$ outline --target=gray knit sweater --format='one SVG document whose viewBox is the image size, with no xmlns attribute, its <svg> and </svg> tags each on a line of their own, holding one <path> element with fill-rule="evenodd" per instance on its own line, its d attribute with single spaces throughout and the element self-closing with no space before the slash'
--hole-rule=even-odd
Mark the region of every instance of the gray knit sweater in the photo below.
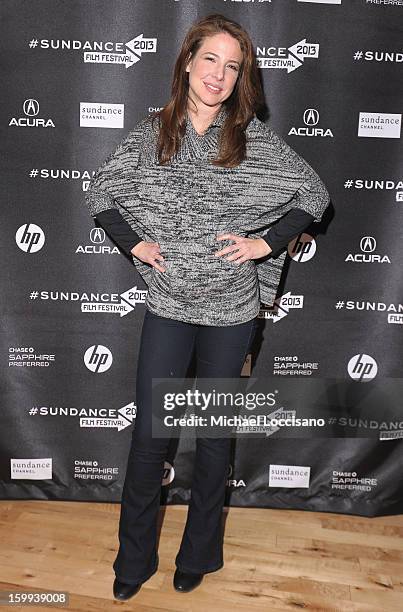
<svg viewBox="0 0 403 612">
<path fill-rule="evenodd" d="M 115 207 L 143 240 L 159 242 L 166 272 L 161 272 L 133 256 L 133 262 L 148 287 L 146 306 L 155 314 L 191 323 L 222 326 L 246 322 L 258 314 L 261 302 L 269 305 L 273 303 L 287 252 L 275 258 L 270 256 L 237 264 L 222 257 L 215 257 L 214 252 L 232 244 L 231 240 L 216 241 L 216 235 L 229 232 L 248 237 L 261 237 L 273 223 L 293 208 L 299 208 L 313 215 L 318 223 L 329 202 L 327 189 L 312 167 L 266 124 L 254 117 L 246 129 L 247 143 L 247 158 L 236 168 L 216 167 L 209 162 L 217 154 L 219 132 L 228 112 L 223 105 L 216 119 L 202 136 L 196 132 L 188 115 L 185 136 L 178 152 L 168 165 L 158 165 L 156 146 L 158 118 L 152 126 L 151 117 L 143 118 L 123 139 L 94 174 L 84 198 L 92 216 Z"/>
</svg>

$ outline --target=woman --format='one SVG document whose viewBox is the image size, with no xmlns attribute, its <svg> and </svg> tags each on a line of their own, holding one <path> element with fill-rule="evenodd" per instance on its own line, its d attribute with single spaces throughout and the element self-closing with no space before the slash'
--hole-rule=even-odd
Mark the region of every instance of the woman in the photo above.
<svg viewBox="0 0 403 612">
<path fill-rule="evenodd" d="M 114 598 L 129 599 L 158 568 L 157 524 L 163 468 L 169 440 L 151 436 L 151 378 L 185 377 L 194 349 L 197 357 L 197 377 L 238 378 L 254 333 L 260 303 L 273 303 L 286 254 L 282 248 L 312 222 L 319 221 L 330 199 L 326 188 L 311 166 L 255 115 L 264 102 L 252 42 L 244 28 L 221 15 L 209 15 L 192 26 L 185 37 L 174 70 L 171 99 L 161 111 L 140 121 L 96 172 L 85 197 L 91 213 L 132 260 L 148 287 L 140 345 L 136 384 L 137 412 L 123 490 L 119 531 L 120 548 L 113 566 L 115 571 Z M 223 541 L 221 522 L 229 463 L 230 438 L 198 438 L 187 521 L 176 561 L 174 584 L 177 591 L 188 592 L 200 584 L 204 574 L 223 567 Z"/>
</svg>

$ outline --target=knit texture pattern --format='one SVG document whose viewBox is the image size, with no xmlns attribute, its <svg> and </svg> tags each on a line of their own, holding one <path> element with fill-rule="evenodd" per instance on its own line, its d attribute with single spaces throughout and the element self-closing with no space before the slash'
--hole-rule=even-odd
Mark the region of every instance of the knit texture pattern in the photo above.
<svg viewBox="0 0 403 612">
<path fill-rule="evenodd" d="M 326 187 L 312 167 L 266 124 L 254 116 L 246 129 L 247 156 L 236 168 L 225 168 L 212 165 L 211 160 L 217 155 L 220 130 L 227 115 L 226 107 L 222 106 L 219 114 L 203 135 L 198 135 L 188 115 L 185 134 L 180 149 L 168 165 L 159 165 L 157 155 L 158 118 L 146 117 L 135 125 L 94 173 L 84 198 L 90 213 L 94 218 L 101 211 L 115 207 L 144 241 L 159 242 L 166 272 L 161 272 L 133 256 L 134 265 L 148 287 L 146 306 L 155 314 L 191 323 L 215 326 L 240 324 L 254 318 L 259 312 L 260 304 L 273 305 L 287 252 L 239 264 L 213 255 L 216 251 L 234 243 L 229 239 L 218 241 L 216 236 L 228 232 L 252 238 L 262 237 L 270 227 L 292 208 L 301 208 L 315 217 L 315 222 L 319 222 L 330 200 Z"/>
</svg>

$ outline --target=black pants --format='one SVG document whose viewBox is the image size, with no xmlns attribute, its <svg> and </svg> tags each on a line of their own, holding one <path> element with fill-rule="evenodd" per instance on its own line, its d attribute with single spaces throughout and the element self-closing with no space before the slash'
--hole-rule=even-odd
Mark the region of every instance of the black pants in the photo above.
<svg viewBox="0 0 403 612">
<path fill-rule="evenodd" d="M 136 397 L 137 411 L 122 495 L 119 534 L 120 547 L 113 566 L 116 576 L 120 581 L 130 583 L 144 582 L 157 570 L 158 556 L 156 548 L 158 519 L 164 464 L 170 440 L 152 437 L 151 404 L 152 378 L 185 377 L 194 350 L 196 350 L 196 376 L 208 378 L 214 377 L 231 378 L 239 376 L 256 327 L 256 318 L 238 325 L 222 326 L 209 326 L 192 324 L 158 316 L 146 309 L 141 335 L 136 384 Z M 196 573 L 207 573 L 220 569 L 223 565 L 223 547 L 221 523 L 230 458 L 230 438 L 198 438 L 196 440 L 196 453 L 186 525 L 175 564 L 182 571 Z"/>
</svg>

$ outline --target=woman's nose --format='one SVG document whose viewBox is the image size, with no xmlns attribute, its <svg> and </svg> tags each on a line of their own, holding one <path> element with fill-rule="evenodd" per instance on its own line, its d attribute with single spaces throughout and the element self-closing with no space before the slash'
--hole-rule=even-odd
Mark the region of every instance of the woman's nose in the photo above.
<svg viewBox="0 0 403 612">
<path fill-rule="evenodd" d="M 223 80 L 224 76 L 225 70 L 224 66 L 221 66 L 217 65 L 214 67 L 213 76 L 219 81 Z"/>
</svg>

